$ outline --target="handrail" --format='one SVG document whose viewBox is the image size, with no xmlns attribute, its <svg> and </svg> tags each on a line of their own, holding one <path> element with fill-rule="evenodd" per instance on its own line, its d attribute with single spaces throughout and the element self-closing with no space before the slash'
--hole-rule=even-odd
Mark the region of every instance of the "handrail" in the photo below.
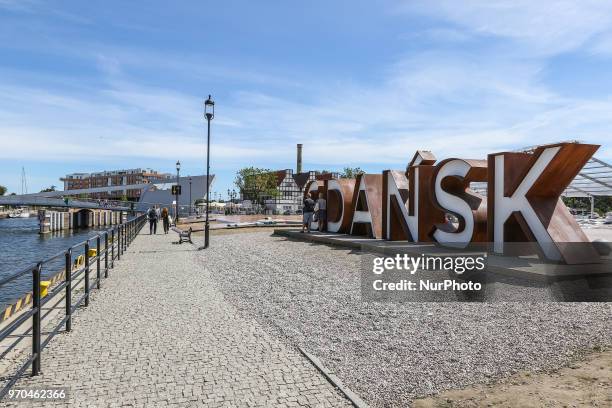
<svg viewBox="0 0 612 408">
<path fill-rule="evenodd" d="M 70 332 L 72 328 L 72 315 L 79 306 L 88 307 L 91 289 L 100 289 L 102 279 L 108 278 L 110 269 L 114 268 L 115 259 L 119 260 L 146 222 L 146 215 L 140 215 L 130 220 L 98 233 L 84 241 L 70 247 L 66 250 L 36 263 L 0 280 L 0 287 L 30 272 L 32 276 L 31 309 L 25 309 L 0 329 L 0 343 L 9 339 L 10 344 L 0 354 L 0 361 L 13 352 L 25 354 L 26 349 L 17 349 L 17 345 L 25 338 L 31 338 L 31 352 L 24 357 L 25 361 L 9 376 L 6 372 L 2 377 L 6 384 L 0 389 L 0 401 L 20 377 L 31 366 L 33 377 L 41 372 L 42 352 L 54 336 L 65 326 L 65 331 Z M 64 279 L 52 288 L 48 288 L 48 292 L 43 299 L 41 291 L 41 281 L 42 271 L 50 263 L 64 256 Z M 84 266 L 74 265 L 73 255 L 84 255 Z M 42 330 L 46 324 L 51 326 L 51 330 L 44 333 L 46 337 L 43 341 Z M 54 309 L 58 313 L 63 310 L 64 317 L 58 320 L 53 314 Z M 77 295 L 78 299 L 73 299 L 73 293 L 80 290 L 83 285 L 82 295 Z M 90 273 L 96 273 L 92 280 L 94 285 L 90 287 Z M 96 249 L 96 256 L 90 256 L 90 249 Z M 52 305 L 43 310 L 44 305 Z M 81 279 L 76 279 L 82 275 Z"/>
</svg>

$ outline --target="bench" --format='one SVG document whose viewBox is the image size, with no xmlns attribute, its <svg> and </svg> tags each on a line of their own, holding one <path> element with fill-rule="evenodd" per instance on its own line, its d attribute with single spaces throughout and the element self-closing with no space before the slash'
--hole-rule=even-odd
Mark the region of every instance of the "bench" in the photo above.
<svg viewBox="0 0 612 408">
<path fill-rule="evenodd" d="M 192 230 L 191 226 L 188 230 L 184 231 L 183 231 L 175 227 L 171 229 L 179 234 L 179 239 L 178 243 L 181 244 L 184 242 L 188 242 L 193 244 L 192 240 L 191 239 Z"/>
</svg>

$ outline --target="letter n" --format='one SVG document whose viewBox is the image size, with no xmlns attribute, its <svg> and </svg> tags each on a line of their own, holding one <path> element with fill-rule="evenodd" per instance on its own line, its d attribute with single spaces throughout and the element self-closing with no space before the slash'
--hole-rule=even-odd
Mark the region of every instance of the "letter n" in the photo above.
<svg viewBox="0 0 612 408">
<path fill-rule="evenodd" d="M 405 174 L 399 171 L 387 170 L 383 172 L 383 204 L 382 208 L 383 218 L 382 226 L 384 238 L 391 241 L 404 240 L 418 242 L 432 242 L 431 235 L 434 224 L 444 222 L 444 212 L 434 207 L 429 190 L 435 161 L 435 157 L 431 152 L 423 151 L 418 151 L 408 166 Z"/>
</svg>

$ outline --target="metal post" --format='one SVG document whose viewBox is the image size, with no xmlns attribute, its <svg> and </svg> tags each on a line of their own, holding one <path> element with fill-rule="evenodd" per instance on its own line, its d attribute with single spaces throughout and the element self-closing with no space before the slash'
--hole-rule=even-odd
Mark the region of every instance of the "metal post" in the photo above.
<svg viewBox="0 0 612 408">
<path fill-rule="evenodd" d="M 85 306 L 89 306 L 89 294 L 90 290 L 89 285 L 89 261 L 90 263 L 89 256 L 89 241 L 87 241 L 85 245 L 85 274 L 84 278 L 85 294 Z"/>
<path fill-rule="evenodd" d="M 192 212 L 192 180 L 190 176 L 189 178 L 189 216 L 191 216 Z"/>
<path fill-rule="evenodd" d="M 41 298 L 40 287 L 42 262 L 39 262 L 33 270 L 32 288 L 33 292 L 33 301 L 32 308 L 34 312 L 32 318 L 32 354 L 33 358 L 32 365 L 32 376 L 36 376 L 40 373 L 41 365 Z"/>
<path fill-rule="evenodd" d="M 175 221 L 175 225 L 178 226 L 179 216 L 179 199 L 178 188 L 180 181 L 180 179 L 178 165 L 177 166 L 177 180 L 176 199 L 176 203 L 175 210 L 176 208 Z"/>
<path fill-rule="evenodd" d="M 210 194 L 209 189 L 210 185 L 209 181 L 210 163 L 210 128 L 211 118 L 207 117 L 208 130 L 207 135 L 207 162 L 206 185 L 206 192 L 207 196 L 206 205 L 205 230 L 205 239 L 204 248 L 209 248 L 209 208 Z"/>
<path fill-rule="evenodd" d="M 71 307 L 72 289 L 72 250 L 71 248 L 66 252 L 65 259 L 65 280 L 66 284 L 65 305 L 65 310 L 67 318 L 66 323 L 66 331 L 69 332 L 71 331 L 71 317 L 72 311 Z"/>
<path fill-rule="evenodd" d="M 111 231 L 111 268 L 114 268 L 115 250 L 115 243 L 116 245 L 115 236 L 115 229 L 114 227 Z"/>
<path fill-rule="evenodd" d="M 100 253 L 101 247 L 101 242 L 99 233 L 96 239 L 96 273 L 97 285 L 97 289 L 100 289 L 101 269 L 100 267 L 101 251 Z"/>
<path fill-rule="evenodd" d="M 108 242 L 109 244 L 108 235 L 108 231 L 105 231 L 105 268 L 104 266 L 105 272 L 105 278 L 108 278 L 108 271 L 109 267 L 108 262 Z"/>
</svg>

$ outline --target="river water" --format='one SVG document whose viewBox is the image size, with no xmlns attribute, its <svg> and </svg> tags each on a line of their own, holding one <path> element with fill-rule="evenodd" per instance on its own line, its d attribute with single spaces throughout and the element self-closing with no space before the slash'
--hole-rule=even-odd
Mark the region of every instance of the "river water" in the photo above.
<svg viewBox="0 0 612 408">
<path fill-rule="evenodd" d="M 36 217 L 30 218 L 12 218 L 0 219 L 0 279 L 10 275 L 38 262 L 64 251 L 73 245 L 77 244 L 92 236 L 96 235 L 97 231 L 92 229 L 83 229 L 75 231 L 66 231 L 42 235 L 38 233 L 39 229 L 39 223 Z M 31 273 L 0 287 L 0 305 L 2 314 L 4 306 L 18 298 L 32 289 L 32 282 Z M 60 258 L 57 262 L 43 268 L 42 277 L 49 277 L 62 270 L 64 258 Z"/>
</svg>

